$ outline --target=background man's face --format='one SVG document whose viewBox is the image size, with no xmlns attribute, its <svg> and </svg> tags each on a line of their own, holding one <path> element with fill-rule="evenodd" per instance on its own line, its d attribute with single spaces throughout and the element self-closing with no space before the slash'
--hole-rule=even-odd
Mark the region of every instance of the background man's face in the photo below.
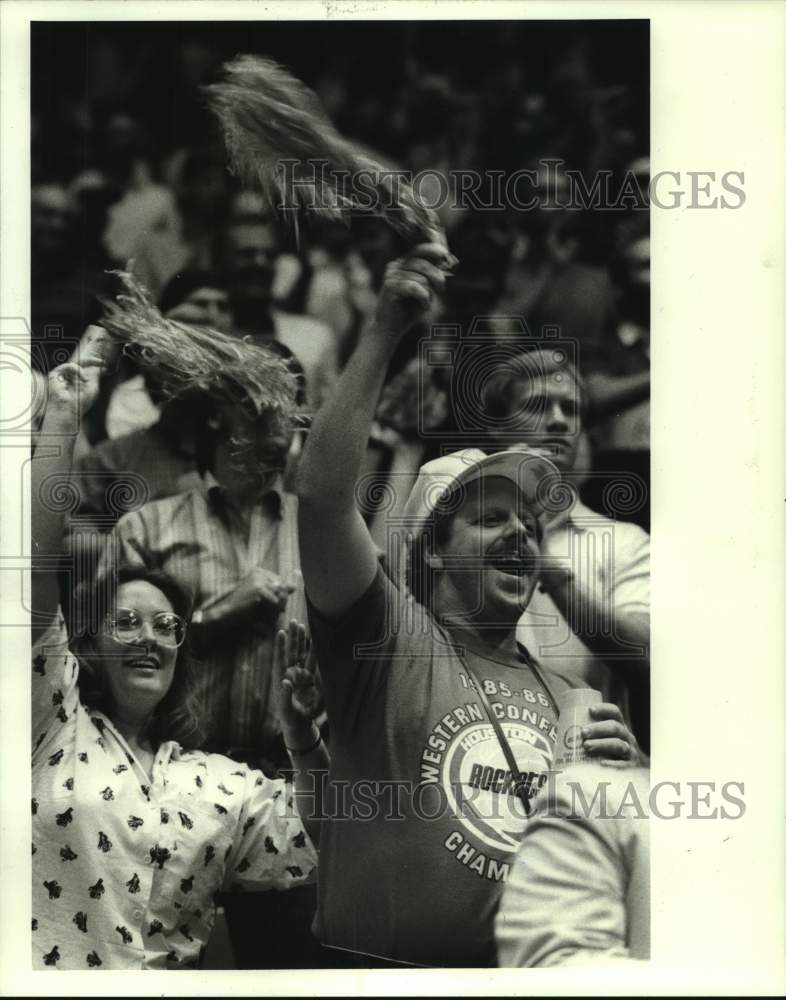
<svg viewBox="0 0 786 1000">
<path fill-rule="evenodd" d="M 203 287 L 194 290 L 180 303 L 167 313 L 167 317 L 178 321 L 197 326 L 204 326 L 225 333 L 230 333 L 233 325 L 233 318 L 230 306 L 228 293 L 224 290 L 210 287 Z"/>
<path fill-rule="evenodd" d="M 50 258 L 63 255 L 68 252 L 74 224 L 74 212 L 73 205 L 64 189 L 56 185 L 41 185 L 33 190 L 31 201 L 31 240 L 35 252 Z"/>
<path fill-rule="evenodd" d="M 275 265 L 279 252 L 277 236 L 272 226 L 264 222 L 234 222 L 228 233 L 228 266 L 232 287 L 232 298 L 244 303 L 257 303 L 261 306 L 267 305 L 270 299 L 272 283 L 275 275 Z"/>
<path fill-rule="evenodd" d="M 648 329 L 650 314 L 650 242 L 648 237 L 641 237 L 628 244 L 623 253 L 624 281 L 622 304 L 623 317 Z"/>
<path fill-rule="evenodd" d="M 624 259 L 626 264 L 628 281 L 633 285 L 650 287 L 650 241 L 648 237 L 642 237 L 629 244 L 624 253 Z"/>
<path fill-rule="evenodd" d="M 544 451 L 560 471 L 570 471 L 575 463 L 581 430 L 579 390 L 574 380 L 567 375 L 554 372 L 512 382 L 507 408 L 511 416 L 502 434 L 492 435 L 492 443 L 495 450 L 511 448 L 520 443 Z"/>
</svg>

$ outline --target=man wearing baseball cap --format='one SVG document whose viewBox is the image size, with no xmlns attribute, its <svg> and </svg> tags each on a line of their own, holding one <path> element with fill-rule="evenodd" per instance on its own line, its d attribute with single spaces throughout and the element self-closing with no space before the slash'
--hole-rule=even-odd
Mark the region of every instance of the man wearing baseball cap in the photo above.
<svg viewBox="0 0 786 1000">
<path fill-rule="evenodd" d="M 334 395 L 316 417 L 301 463 L 298 486 L 300 545 L 312 633 L 323 678 L 330 728 L 331 762 L 322 835 L 316 932 L 324 943 L 366 957 L 359 964 L 373 965 L 376 959 L 430 966 L 484 966 L 496 964 L 492 919 L 534 796 L 551 764 L 560 697 L 574 682 L 542 670 L 531 656 L 517 647 L 515 629 L 538 580 L 540 544 L 552 486 L 560 479 L 550 460 L 539 455 L 469 450 L 438 458 L 422 468 L 399 520 L 389 523 L 389 574 L 384 573 L 356 501 L 356 483 L 387 366 L 401 337 L 426 317 L 430 303 L 457 262 L 436 238 L 389 265 L 372 326 L 364 332 Z M 636 752 L 616 706 L 599 706 L 583 742 L 588 755 L 627 760 Z M 358 958 L 346 954 L 346 965 L 358 964 Z"/>
</svg>

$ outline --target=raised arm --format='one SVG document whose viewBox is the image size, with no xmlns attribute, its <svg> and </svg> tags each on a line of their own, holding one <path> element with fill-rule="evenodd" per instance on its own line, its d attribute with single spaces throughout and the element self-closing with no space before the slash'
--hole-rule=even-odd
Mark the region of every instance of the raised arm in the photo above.
<svg viewBox="0 0 786 1000">
<path fill-rule="evenodd" d="M 650 394 L 650 374 L 649 370 L 628 375 L 611 375 L 597 372 L 587 375 L 585 379 L 590 396 L 591 418 L 597 422 L 611 415 L 627 409 L 649 398 Z"/>
<path fill-rule="evenodd" d="M 49 372 L 46 408 L 31 466 L 32 580 L 33 642 L 43 633 L 56 613 L 58 603 L 57 562 L 63 553 L 65 506 L 61 502 L 63 489 L 69 489 L 75 444 L 82 418 L 94 400 L 98 390 L 98 380 L 109 347 L 104 331 L 91 327 L 71 360 Z"/>
<path fill-rule="evenodd" d="M 322 705 L 322 700 L 314 649 L 308 638 L 305 626 L 292 619 L 287 629 L 277 632 L 274 650 L 273 670 L 276 687 L 277 711 L 281 725 L 284 742 L 294 768 L 295 799 L 305 826 L 313 842 L 318 845 L 321 830 L 323 780 L 331 761 L 316 720 Z"/>
<path fill-rule="evenodd" d="M 389 363 L 402 336 L 426 315 L 434 294 L 442 290 L 446 274 L 457 263 L 440 241 L 416 246 L 409 255 L 389 264 L 374 319 L 362 335 L 333 395 L 319 411 L 310 432 L 298 472 L 299 522 L 301 560 L 307 593 L 316 610 L 327 617 L 338 617 L 353 605 L 369 587 L 377 570 L 377 552 L 355 502 L 355 485 L 368 441 L 371 424 Z"/>
<path fill-rule="evenodd" d="M 584 574 L 558 565 L 544 567 L 541 573 L 541 583 L 573 631 L 596 656 L 605 660 L 612 669 L 621 670 L 646 678 L 650 670 L 649 557 L 649 539 L 645 532 L 636 526 L 619 523 L 615 529 L 626 541 L 627 558 L 624 565 L 614 565 L 606 587 L 599 587 L 595 581 L 586 579 Z M 550 554 L 550 537 L 548 533 L 541 548 L 542 557 Z"/>
</svg>

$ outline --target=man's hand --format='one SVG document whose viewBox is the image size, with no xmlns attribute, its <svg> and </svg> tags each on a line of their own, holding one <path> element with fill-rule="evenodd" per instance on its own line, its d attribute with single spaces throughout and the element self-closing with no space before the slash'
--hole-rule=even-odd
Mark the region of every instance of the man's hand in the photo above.
<svg viewBox="0 0 786 1000">
<path fill-rule="evenodd" d="M 406 256 L 393 261 L 388 265 L 376 308 L 375 327 L 382 334 L 396 338 L 402 336 L 427 314 L 435 296 L 443 291 L 446 277 L 459 262 L 450 254 L 444 242 L 438 242 L 441 235 L 434 233 L 434 242 L 420 244 L 412 249 Z"/>
<path fill-rule="evenodd" d="M 194 616 L 193 622 L 195 643 L 200 655 L 204 655 L 219 644 L 238 641 L 246 631 L 265 633 L 275 624 L 279 614 L 284 610 L 289 596 L 295 589 L 293 585 L 283 583 L 275 573 L 257 566 L 229 591 L 203 605 Z"/>
<path fill-rule="evenodd" d="M 582 729 L 583 748 L 589 757 L 596 759 L 601 757 L 604 761 L 623 762 L 627 765 L 640 763 L 641 754 L 636 739 L 625 724 L 619 707 L 609 702 L 590 706 L 589 713 L 595 720 Z"/>
<path fill-rule="evenodd" d="M 279 717 L 286 737 L 285 742 L 290 745 L 290 737 L 303 731 L 308 734 L 312 722 L 322 709 L 322 695 L 318 680 L 317 665 L 313 646 L 308 638 L 305 626 L 293 620 L 286 630 L 279 630 L 275 639 L 273 672 L 278 690 Z"/>
<path fill-rule="evenodd" d="M 323 705 L 314 651 L 303 625 L 293 619 L 286 630 L 280 630 L 277 634 L 274 647 L 273 674 L 279 719 L 284 742 L 294 766 L 294 780 L 298 810 L 314 843 L 318 844 L 323 813 L 322 802 L 324 783 L 320 775 L 324 776 L 331 762 L 315 718 Z"/>
<path fill-rule="evenodd" d="M 272 571 L 256 566 L 223 598 L 214 607 L 214 612 L 211 617 L 229 619 L 240 624 L 250 623 L 262 617 L 268 620 L 271 614 L 277 615 L 284 610 L 288 598 L 295 588 L 290 584 L 286 584 Z"/>
</svg>

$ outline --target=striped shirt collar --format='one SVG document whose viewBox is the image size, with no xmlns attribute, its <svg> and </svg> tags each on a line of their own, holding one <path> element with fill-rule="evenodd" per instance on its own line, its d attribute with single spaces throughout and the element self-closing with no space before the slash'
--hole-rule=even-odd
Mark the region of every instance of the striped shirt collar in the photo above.
<svg viewBox="0 0 786 1000">
<path fill-rule="evenodd" d="M 231 507 L 237 510 L 238 506 L 232 500 L 226 490 L 218 481 L 210 470 L 205 470 L 200 479 L 202 492 L 209 504 L 222 512 Z M 259 503 L 270 515 L 280 519 L 283 515 L 284 497 L 283 477 L 279 474 L 268 489 L 259 498 Z"/>
</svg>

